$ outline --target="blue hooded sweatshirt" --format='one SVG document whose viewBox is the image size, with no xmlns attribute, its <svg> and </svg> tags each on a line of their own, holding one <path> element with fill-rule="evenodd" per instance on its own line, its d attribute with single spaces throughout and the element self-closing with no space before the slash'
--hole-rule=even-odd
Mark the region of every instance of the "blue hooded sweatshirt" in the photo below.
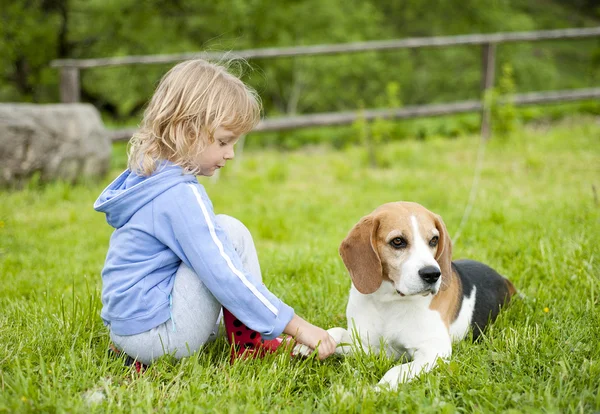
<svg viewBox="0 0 600 414">
<path fill-rule="evenodd" d="M 170 297 L 177 270 L 182 261 L 192 269 L 220 303 L 251 329 L 258 331 L 266 340 L 279 336 L 294 315 L 294 310 L 276 297 L 242 267 L 241 260 L 223 231 L 216 222 L 211 201 L 194 175 L 184 173 L 181 167 L 165 162 L 151 176 L 141 177 L 127 169 L 105 189 L 94 204 L 95 210 L 105 213 L 107 221 L 114 228 L 102 274 L 102 320 L 117 335 L 134 335 L 151 329 L 170 319 Z"/>
</svg>

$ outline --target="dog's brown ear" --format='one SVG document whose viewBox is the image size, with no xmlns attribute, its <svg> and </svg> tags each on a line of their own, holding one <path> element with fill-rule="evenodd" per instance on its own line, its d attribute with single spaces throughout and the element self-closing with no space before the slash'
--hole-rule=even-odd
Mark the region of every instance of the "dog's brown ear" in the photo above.
<svg viewBox="0 0 600 414">
<path fill-rule="evenodd" d="M 452 243 L 451 241 L 445 225 L 441 217 L 435 214 L 435 224 L 439 234 L 439 240 L 436 253 L 435 258 L 439 265 L 442 275 L 441 291 L 449 287 L 452 274 L 452 269 L 451 265 L 452 261 Z"/>
<path fill-rule="evenodd" d="M 370 294 L 376 291 L 380 286 L 382 282 L 382 265 L 378 253 L 374 244 L 374 239 L 380 222 L 371 216 L 364 217 L 352 228 L 347 236 L 340 245 L 339 252 L 345 265 L 349 272 L 354 285 L 359 292 L 365 294 Z"/>
</svg>

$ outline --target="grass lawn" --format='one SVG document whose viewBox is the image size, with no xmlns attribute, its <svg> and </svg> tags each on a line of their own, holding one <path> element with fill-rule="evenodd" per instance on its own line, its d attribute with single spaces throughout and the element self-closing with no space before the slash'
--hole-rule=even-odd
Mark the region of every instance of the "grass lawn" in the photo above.
<svg viewBox="0 0 600 414">
<path fill-rule="evenodd" d="M 395 392 L 375 393 L 372 387 L 395 362 L 382 357 L 329 358 L 325 361 L 293 359 L 282 353 L 260 360 L 229 364 L 227 343 L 221 338 L 193 356 L 176 363 L 164 357 L 141 376 L 122 366 L 122 361 L 107 356 L 108 335 L 100 319 L 100 275 L 111 231 L 103 216 L 91 208 L 96 197 L 124 166 L 123 146 L 115 147 L 113 170 L 101 183 L 32 185 L 22 191 L 0 191 L 0 412 L 203 412 L 505 412 L 592 412 L 600 410 L 600 123 L 597 118 L 575 118 L 550 127 L 525 128 L 509 138 L 494 138 L 487 146 L 473 209 L 454 246 L 454 258 L 472 258 L 489 264 L 511 279 L 524 297 L 513 302 L 478 344 L 465 341 L 455 345 L 452 360 Z M 222 170 L 218 182 L 202 178 L 217 212 L 233 215 L 245 222 L 255 237 L 266 285 L 306 319 L 325 328 L 346 325 L 345 308 L 350 280 L 336 249 L 354 223 L 384 202 L 403 200 L 417 201 L 443 217 L 451 235 L 455 235 L 467 204 L 477 157 L 477 136 L 397 142 L 379 147 L 380 161 L 386 168 L 369 168 L 364 150 L 355 147 L 337 151 L 318 146 L 294 152 L 246 151 L 242 159 Z"/>
</svg>

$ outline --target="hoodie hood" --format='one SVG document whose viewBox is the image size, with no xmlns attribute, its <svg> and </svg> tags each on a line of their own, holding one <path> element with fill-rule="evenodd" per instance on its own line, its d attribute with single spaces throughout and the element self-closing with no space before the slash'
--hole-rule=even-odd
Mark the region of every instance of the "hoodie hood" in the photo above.
<svg viewBox="0 0 600 414">
<path fill-rule="evenodd" d="M 190 182 L 198 182 L 193 174 L 186 174 L 182 168 L 170 162 L 163 162 L 153 174 L 147 177 L 140 176 L 128 169 L 116 178 L 100 195 L 94 204 L 94 209 L 99 212 L 105 213 L 108 224 L 115 228 L 120 228 L 142 207 L 170 188 L 181 183 Z"/>
</svg>

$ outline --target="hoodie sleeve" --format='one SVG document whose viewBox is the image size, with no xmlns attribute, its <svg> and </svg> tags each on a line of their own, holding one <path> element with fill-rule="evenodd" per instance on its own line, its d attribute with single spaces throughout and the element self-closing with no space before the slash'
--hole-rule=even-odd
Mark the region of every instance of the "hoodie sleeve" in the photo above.
<svg viewBox="0 0 600 414">
<path fill-rule="evenodd" d="M 186 183 L 174 187 L 154 201 L 154 230 L 156 237 L 174 251 L 187 265 L 191 267 L 219 302 L 251 329 L 258 331 L 266 340 L 279 336 L 294 315 L 293 309 L 281 301 L 251 275 L 243 269 L 241 260 L 225 233 L 216 222 L 211 203 L 203 188 L 198 184 Z"/>
</svg>

